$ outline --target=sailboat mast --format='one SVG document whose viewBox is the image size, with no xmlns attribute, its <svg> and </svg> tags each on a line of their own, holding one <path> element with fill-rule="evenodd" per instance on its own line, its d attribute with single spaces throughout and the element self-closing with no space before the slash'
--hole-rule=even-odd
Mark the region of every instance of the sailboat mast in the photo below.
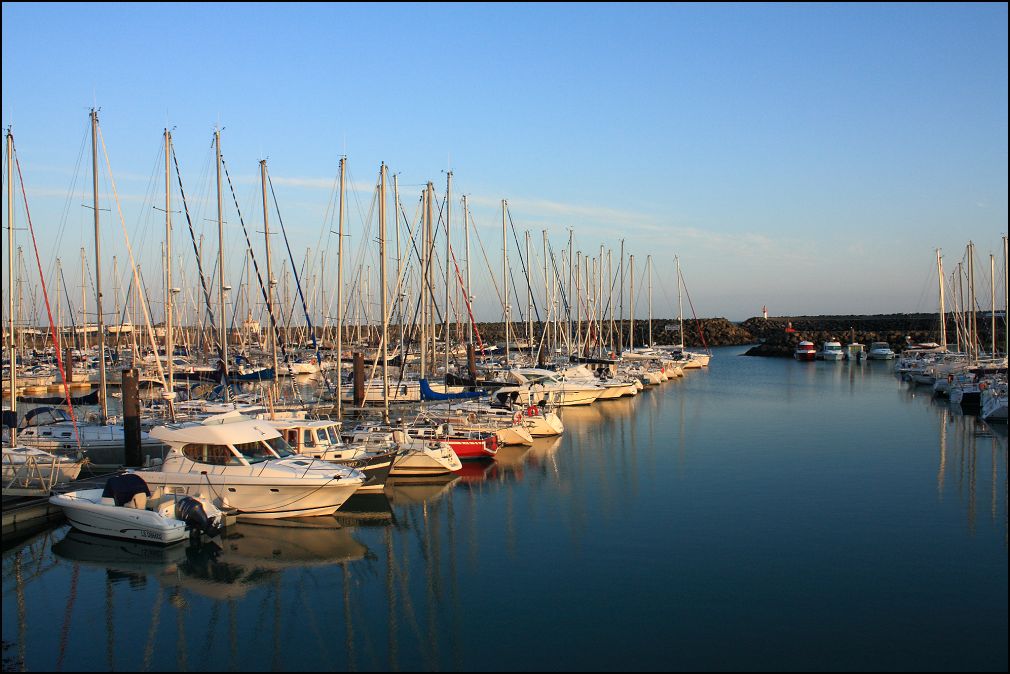
<svg viewBox="0 0 1010 674">
<path fill-rule="evenodd" d="M 679 261 L 679 256 L 675 256 L 675 263 L 678 287 L 678 310 L 679 324 L 680 346 L 682 350 L 685 346 L 684 339 L 683 305 L 682 302 L 682 280 Z"/>
<path fill-rule="evenodd" d="M 97 141 L 98 121 L 96 109 L 91 109 L 92 138 L 93 184 L 94 235 L 95 239 L 95 259 L 96 309 L 98 336 L 100 382 L 99 397 L 100 419 L 103 426 L 108 416 L 107 397 L 107 379 L 105 359 L 105 340 L 102 307 L 102 288 L 99 203 L 98 198 L 98 164 Z"/>
<path fill-rule="evenodd" d="M 444 363 L 444 371 L 446 379 L 446 385 L 449 385 L 447 380 L 449 369 L 449 333 L 450 311 L 451 245 L 450 233 L 451 229 L 451 195 L 452 171 L 447 172 L 446 212 L 445 277 L 445 300 L 443 334 L 443 344 L 445 352 Z"/>
<path fill-rule="evenodd" d="M 995 297 L 995 260 L 993 254 L 990 253 L 990 278 L 991 300 L 991 357 L 995 358 L 996 354 L 996 330 Z"/>
<path fill-rule="evenodd" d="M 620 315 L 618 335 L 618 355 L 620 355 L 623 349 L 623 338 L 624 314 L 624 239 L 620 240 L 620 262 L 619 266 L 620 284 L 619 294 L 620 300 Z"/>
<path fill-rule="evenodd" d="M 974 262 L 974 247 L 973 242 L 969 241 L 968 246 L 969 307 L 970 305 L 969 330 L 969 354 L 974 361 L 977 361 L 977 318 L 975 308 Z"/>
<path fill-rule="evenodd" d="M 381 348 L 383 387 L 384 423 L 389 424 L 388 368 L 388 350 L 387 346 L 388 332 L 386 288 L 386 252 L 385 248 L 386 218 L 386 165 L 382 162 L 380 169 L 379 218 L 379 241 L 380 275 L 379 291 L 380 297 L 380 309 L 382 325 Z"/>
<path fill-rule="evenodd" d="M 12 132 L 9 127 L 6 138 L 8 188 L 7 192 L 8 220 L 8 308 L 9 340 L 8 338 L 10 393 L 11 397 L 10 408 L 15 422 L 10 426 L 11 446 L 16 446 L 17 420 L 17 367 L 14 312 L 14 260 L 13 256 L 14 246 L 13 193 L 13 139 Z"/>
<path fill-rule="evenodd" d="M 608 290 L 609 323 L 608 338 L 608 342 L 610 347 L 609 351 L 614 351 L 614 340 L 615 326 L 614 315 L 612 261 L 612 249 L 607 249 L 607 268 Z"/>
<path fill-rule="evenodd" d="M 603 342 L 604 309 L 603 298 L 603 282 L 604 278 L 603 271 L 605 246 L 601 244 L 597 267 L 598 269 L 597 292 L 597 307 L 596 325 L 598 326 L 597 335 L 597 357 L 602 356 L 602 352 L 604 347 Z"/>
<path fill-rule="evenodd" d="M 530 231 L 526 230 L 525 235 L 526 253 L 527 291 L 527 335 L 528 345 L 530 352 L 530 357 L 533 358 L 533 331 L 532 308 L 531 268 L 530 245 Z"/>
<path fill-rule="evenodd" d="M 345 191 L 346 157 L 341 157 L 339 164 L 340 172 L 340 182 L 338 228 L 338 258 L 336 287 L 337 297 L 337 333 L 336 337 L 337 365 L 337 382 L 336 411 L 338 419 L 342 419 L 342 368 L 343 322 L 343 301 L 342 297 L 343 277 L 343 251 L 344 233 L 343 235 L 345 207 L 344 203 Z"/>
<path fill-rule="evenodd" d="M 215 139 L 217 184 L 218 227 L 219 240 L 218 259 L 219 297 L 219 325 L 220 357 L 222 370 L 227 385 L 229 379 L 228 346 L 225 295 L 226 290 L 224 260 L 223 204 L 223 196 L 221 180 L 221 162 L 220 129 L 214 133 Z M 226 400 L 230 400 L 230 394 L 226 384 L 225 389 Z"/>
<path fill-rule="evenodd" d="M 473 345 L 474 329 L 472 309 L 471 280 L 469 233 L 469 214 L 467 201 L 467 197 L 464 193 L 463 198 L 464 234 L 466 261 L 466 303 L 469 308 L 468 313 L 468 322 L 469 326 L 468 339 L 468 344 Z"/>
<path fill-rule="evenodd" d="M 547 291 L 546 287 L 547 279 L 550 278 L 547 274 L 547 229 L 540 229 L 540 235 L 543 239 L 543 282 L 544 286 L 543 291 L 545 294 Z M 546 328 L 547 321 L 550 321 L 550 313 L 548 310 L 540 330 L 541 334 Z M 544 356 L 543 361 L 546 362 L 547 358 L 553 359 L 553 352 Z M 530 344 L 530 353 L 532 353 L 533 348 Z M 546 344 L 546 339 L 542 341 Z"/>
<path fill-rule="evenodd" d="M 502 199 L 502 221 L 503 243 L 503 306 L 505 341 L 505 365 L 507 369 L 510 363 L 509 344 L 509 296 L 507 250 L 506 216 L 507 200 Z"/>
<path fill-rule="evenodd" d="M 648 316 L 648 343 L 647 345 L 650 349 L 653 345 L 652 322 L 652 291 L 651 268 L 651 255 L 647 255 L 647 267 L 648 289 L 648 301 L 649 305 Z"/>
<path fill-rule="evenodd" d="M 166 248 L 165 265 L 165 345 L 167 364 L 167 398 L 170 418 L 174 420 L 174 407 L 172 402 L 174 394 L 174 368 L 173 363 L 174 357 L 173 309 L 172 266 L 172 250 L 171 246 L 172 238 L 170 163 L 172 148 L 170 131 L 166 128 L 164 133 L 165 147 L 165 211 L 166 217 L 165 244 Z"/>
<path fill-rule="evenodd" d="M 947 349 L 947 338 L 945 316 L 944 278 L 943 273 L 941 249 L 936 249 L 938 275 L 939 279 L 939 309 L 941 329 L 941 347 L 945 352 Z"/>
<path fill-rule="evenodd" d="M 629 255 L 630 273 L 630 313 L 629 350 L 634 350 L 634 321 L 635 317 L 634 308 L 634 302 L 635 298 L 634 291 L 634 255 Z"/>
<path fill-rule="evenodd" d="M 580 341 L 579 355 L 584 357 L 588 355 L 588 349 L 589 339 L 592 332 L 591 293 L 592 282 L 590 274 L 590 256 L 583 252 L 582 257 L 583 285 L 585 292 L 586 309 L 585 316 L 586 330 L 584 339 Z"/>
<path fill-rule="evenodd" d="M 422 194 L 421 252 L 419 276 L 419 332 L 419 378 L 425 378 L 427 370 L 427 312 L 428 306 L 425 296 L 425 277 L 427 265 L 428 253 L 427 244 L 428 238 L 429 216 L 430 212 L 428 206 L 429 192 L 426 186 Z"/>
<path fill-rule="evenodd" d="M 274 290 L 277 284 L 272 272 L 272 261 L 268 209 L 267 174 L 266 160 L 261 160 L 260 165 L 264 237 L 266 258 L 267 278 L 267 309 L 270 321 L 269 328 L 272 362 L 274 375 L 273 380 L 273 387 L 276 393 L 278 387 L 277 382 L 280 375 L 277 348 L 277 337 L 274 295 Z"/>
<path fill-rule="evenodd" d="M 437 307 L 435 299 L 433 282 L 434 254 L 434 246 L 437 235 L 437 226 L 434 215 L 435 195 L 433 182 L 429 181 L 428 185 L 429 197 L 428 201 L 429 217 L 428 240 L 427 245 L 428 251 L 427 279 L 425 283 L 425 296 L 430 304 L 428 313 L 429 323 L 431 371 L 434 375 L 436 368 L 437 349 L 436 340 L 436 311 Z"/>
<path fill-rule="evenodd" d="M 575 317 L 576 321 L 575 334 L 575 353 L 582 357 L 582 287 L 583 283 L 582 278 L 582 251 L 577 251 L 575 255 Z"/>
<path fill-rule="evenodd" d="M 568 281 L 567 296 L 568 300 L 567 323 L 567 331 L 566 338 L 568 342 L 569 356 L 572 354 L 572 321 L 571 304 L 573 300 L 572 290 L 573 288 L 573 259 L 572 255 L 573 247 L 573 231 L 569 227 L 568 248 Z"/>
</svg>

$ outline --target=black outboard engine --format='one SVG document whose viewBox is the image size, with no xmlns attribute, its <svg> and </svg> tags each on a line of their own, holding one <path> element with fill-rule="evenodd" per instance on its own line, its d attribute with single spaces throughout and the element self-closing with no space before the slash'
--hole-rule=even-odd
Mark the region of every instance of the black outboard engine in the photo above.
<svg viewBox="0 0 1010 674">
<path fill-rule="evenodd" d="M 180 499 L 176 503 L 175 514 L 176 519 L 186 522 L 192 530 L 201 532 L 212 538 L 216 536 L 220 533 L 220 527 L 212 522 L 208 516 L 201 502 L 194 498 L 186 496 Z"/>
</svg>

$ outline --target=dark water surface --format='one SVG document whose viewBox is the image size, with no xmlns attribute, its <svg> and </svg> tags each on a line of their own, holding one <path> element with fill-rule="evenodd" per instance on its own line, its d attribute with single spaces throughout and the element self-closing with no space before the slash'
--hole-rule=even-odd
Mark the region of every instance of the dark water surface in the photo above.
<svg viewBox="0 0 1010 674">
<path fill-rule="evenodd" d="M 495 465 L 467 467 L 466 473 L 442 484 L 401 484 L 339 519 L 343 528 L 236 526 L 220 552 L 182 545 L 165 550 L 82 535 L 61 525 L 3 552 L 3 632 L 5 664 L 36 670 L 760 670 L 1008 670 L 1007 427 L 993 429 L 895 378 L 891 362 L 812 363 L 741 357 L 742 348 L 717 349 L 710 368 L 643 392 L 639 397 L 564 411 L 567 434 L 529 449 L 503 449 Z"/>
</svg>

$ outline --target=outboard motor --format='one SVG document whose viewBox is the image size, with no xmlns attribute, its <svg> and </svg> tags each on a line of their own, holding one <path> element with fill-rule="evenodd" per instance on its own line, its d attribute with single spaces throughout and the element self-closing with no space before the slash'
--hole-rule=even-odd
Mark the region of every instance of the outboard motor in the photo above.
<svg viewBox="0 0 1010 674">
<path fill-rule="evenodd" d="M 176 502 L 175 513 L 175 518 L 187 523 L 192 530 L 201 532 L 212 538 L 216 536 L 220 533 L 220 528 L 217 524 L 213 523 L 207 515 L 202 503 L 196 499 L 188 496 L 180 499 Z"/>
</svg>

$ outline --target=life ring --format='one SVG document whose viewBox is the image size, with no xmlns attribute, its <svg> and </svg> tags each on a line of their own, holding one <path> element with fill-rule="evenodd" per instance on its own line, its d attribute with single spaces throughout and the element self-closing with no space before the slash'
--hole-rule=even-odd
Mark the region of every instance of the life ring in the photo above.
<svg viewBox="0 0 1010 674">
<path fill-rule="evenodd" d="M 980 392 L 984 391 L 988 388 L 988 383 L 984 381 L 979 384 L 979 388 Z"/>
<path fill-rule="evenodd" d="M 526 416 L 531 417 L 536 417 L 539 413 L 539 408 L 535 405 L 530 405 L 526 410 Z"/>
</svg>

